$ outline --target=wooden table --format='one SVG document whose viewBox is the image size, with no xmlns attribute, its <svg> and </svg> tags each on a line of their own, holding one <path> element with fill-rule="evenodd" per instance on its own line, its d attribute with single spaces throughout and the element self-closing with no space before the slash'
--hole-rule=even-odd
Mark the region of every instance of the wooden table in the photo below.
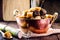
<svg viewBox="0 0 60 40">
<path fill-rule="evenodd" d="M 53 35 L 46 36 L 42 37 L 44 36 L 40 37 L 39 37 L 27 38 L 28 39 L 24 38 L 19 39 L 14 37 L 10 40 L 60 40 L 60 34 L 51 34 Z M 17 28 L 18 26 L 16 22 L 0 22 L 0 24 L 2 24 L 6 25 Z M 52 28 L 60 28 L 60 24 L 59 26 L 60 23 L 54 23 L 52 26 Z M 1 36 L 0 35 L 0 40 L 9 40 L 7 39 L 6 39 Z M 59 31 L 60 31 L 60 30 L 59 29 Z"/>
</svg>

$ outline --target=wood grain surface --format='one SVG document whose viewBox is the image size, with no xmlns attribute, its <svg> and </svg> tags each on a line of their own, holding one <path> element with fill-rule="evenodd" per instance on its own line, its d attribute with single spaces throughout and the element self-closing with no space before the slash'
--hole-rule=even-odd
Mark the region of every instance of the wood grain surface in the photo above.
<svg viewBox="0 0 60 40">
<path fill-rule="evenodd" d="M 6 21 L 15 21 L 15 19 L 13 15 L 13 11 L 16 9 L 17 9 L 21 12 L 19 13 L 22 13 L 22 11 L 30 8 L 30 0 L 3 0 L 3 20 Z"/>
</svg>

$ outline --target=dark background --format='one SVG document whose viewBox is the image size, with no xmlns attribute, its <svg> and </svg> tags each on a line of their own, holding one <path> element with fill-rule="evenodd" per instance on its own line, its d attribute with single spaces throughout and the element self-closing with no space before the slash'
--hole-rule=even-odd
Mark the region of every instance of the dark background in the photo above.
<svg viewBox="0 0 60 40">
<path fill-rule="evenodd" d="M 60 0 L 45 0 L 44 5 L 43 3 L 43 8 L 47 10 L 48 13 L 53 14 L 55 13 L 53 12 L 58 12 L 58 17 L 56 21 L 54 22 L 60 22 Z"/>
<path fill-rule="evenodd" d="M 2 0 L 0 0 L 0 19 L 2 22 L 3 18 L 2 13 L 3 15 L 2 10 Z"/>
</svg>

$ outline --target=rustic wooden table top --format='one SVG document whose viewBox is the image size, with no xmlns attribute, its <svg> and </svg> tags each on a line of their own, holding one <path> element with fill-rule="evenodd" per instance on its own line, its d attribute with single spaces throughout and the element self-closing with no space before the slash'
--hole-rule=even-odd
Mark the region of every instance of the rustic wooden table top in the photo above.
<svg viewBox="0 0 60 40">
<path fill-rule="evenodd" d="M 60 40 L 60 34 L 51 34 L 53 35 L 46 36 L 42 37 L 44 36 L 40 37 L 36 37 L 30 38 L 23 38 L 19 39 L 14 37 L 15 38 L 10 39 L 13 40 Z M 0 24 L 2 24 L 6 25 L 17 28 L 18 26 L 16 22 L 0 22 Z M 60 23 L 54 23 L 52 26 L 52 28 L 60 28 Z M 6 39 L 1 36 L 0 35 L 0 40 L 9 40 L 7 39 Z"/>
</svg>

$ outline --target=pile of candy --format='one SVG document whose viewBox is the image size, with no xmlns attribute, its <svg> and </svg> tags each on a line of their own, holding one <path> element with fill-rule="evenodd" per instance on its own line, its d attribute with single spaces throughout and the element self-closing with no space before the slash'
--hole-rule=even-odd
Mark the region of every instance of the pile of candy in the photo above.
<svg viewBox="0 0 60 40">
<path fill-rule="evenodd" d="M 48 12 L 46 10 L 40 7 L 34 7 L 36 8 L 31 8 L 28 10 L 26 10 L 21 13 L 20 13 L 17 11 L 16 10 L 17 14 L 15 12 L 14 16 L 15 14 L 16 18 L 20 18 L 16 20 L 21 20 L 19 21 L 21 22 L 17 21 L 17 22 L 20 26 L 22 29 L 28 29 L 29 30 L 35 33 L 43 33 L 47 32 L 48 28 L 49 30 L 48 26 L 53 23 L 56 19 L 58 15 L 58 13 L 52 14 L 54 15 L 49 14 L 45 14 Z M 26 32 L 27 32 L 28 31 L 26 31 Z M 25 30 L 24 30 L 24 31 L 25 31 Z"/>
</svg>

